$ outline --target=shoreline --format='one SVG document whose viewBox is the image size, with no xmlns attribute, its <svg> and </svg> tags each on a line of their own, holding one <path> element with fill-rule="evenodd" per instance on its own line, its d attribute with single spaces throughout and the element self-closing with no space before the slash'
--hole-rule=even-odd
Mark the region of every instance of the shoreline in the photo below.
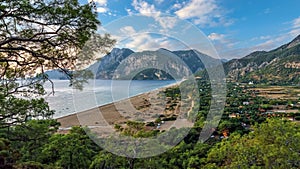
<svg viewBox="0 0 300 169">
<path fill-rule="evenodd" d="M 106 127 L 114 128 L 114 124 L 123 124 L 127 122 L 125 121 L 131 120 L 135 120 L 141 118 L 139 114 L 142 108 L 140 107 L 145 107 L 149 106 L 149 100 L 155 103 L 155 99 L 158 99 L 158 93 L 168 88 L 173 87 L 179 86 L 184 80 L 172 84 L 158 88 L 145 93 L 140 93 L 130 97 L 95 107 L 79 112 L 56 118 L 57 121 L 61 123 L 60 130 L 67 130 L 74 126 L 86 126 L 90 128 L 102 128 L 105 130 L 110 130 Z M 154 111 L 152 108 L 152 112 L 150 112 L 153 116 L 157 114 L 161 114 L 162 109 L 156 108 L 154 106 Z M 151 119 L 150 115 L 147 115 L 146 119 Z M 157 100 L 156 103 L 161 103 L 161 100 Z"/>
<path fill-rule="evenodd" d="M 162 89 L 167 88 L 181 84 L 182 82 L 186 80 L 187 79 L 184 79 L 180 81 L 174 80 L 173 79 L 174 83 L 168 84 L 164 86 L 162 86 L 152 89 L 148 91 L 137 93 L 136 93 L 132 95 L 127 98 L 123 98 L 121 99 L 108 101 L 106 102 L 93 107 L 87 108 L 89 109 L 84 109 L 77 112 L 76 111 L 75 109 L 73 112 L 63 113 L 65 114 L 58 113 L 62 115 L 53 115 L 52 118 L 54 119 L 58 119 L 79 113 L 85 111 L 92 109 L 97 108 L 101 106 L 105 106 L 105 105 L 117 102 L 124 100 L 140 95 L 156 91 Z M 60 81 L 64 81 L 62 80 L 57 80 Z M 58 110 L 61 111 L 63 110 Z"/>
</svg>

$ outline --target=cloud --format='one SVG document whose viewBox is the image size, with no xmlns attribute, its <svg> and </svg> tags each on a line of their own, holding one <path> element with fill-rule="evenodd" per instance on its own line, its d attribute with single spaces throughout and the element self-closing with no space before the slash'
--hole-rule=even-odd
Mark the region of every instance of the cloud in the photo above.
<svg viewBox="0 0 300 169">
<path fill-rule="evenodd" d="M 290 29 L 288 34 L 293 37 L 295 37 L 299 35 L 300 33 L 300 15 L 299 17 L 294 19 L 290 22 L 289 23 L 291 24 Z"/>
<path fill-rule="evenodd" d="M 218 46 L 219 51 L 222 57 L 227 58 L 238 58 L 243 57 L 255 51 L 263 51 L 261 50 L 268 51 L 274 49 L 284 44 L 288 43 L 297 36 L 300 35 L 300 17 L 298 17 L 289 22 L 288 29 L 285 30 L 285 32 L 278 35 L 270 36 L 269 35 L 263 36 L 255 37 L 250 40 L 255 41 L 259 41 L 259 43 L 253 46 L 247 47 L 233 48 L 228 50 L 227 51 L 225 46 Z M 248 46 L 247 44 L 244 46 Z M 243 42 L 238 42 L 241 43 Z"/>
<path fill-rule="evenodd" d="M 267 35 L 266 36 L 262 36 L 251 38 L 251 41 L 266 40 L 267 40 L 271 38 L 271 36 Z"/>
<path fill-rule="evenodd" d="M 172 7 L 172 9 L 178 9 L 182 8 L 182 4 L 178 3 L 175 3 Z"/>
<path fill-rule="evenodd" d="M 131 35 L 136 33 L 135 29 L 131 26 L 126 26 L 120 29 L 121 33 L 125 34 L 126 35 Z"/>
<path fill-rule="evenodd" d="M 164 31 L 166 31 L 166 29 L 171 29 L 172 28 L 176 25 L 177 21 L 177 19 L 173 17 L 164 16 L 160 16 L 162 15 L 161 11 L 157 10 L 153 4 L 150 4 L 145 1 L 139 0 L 133 0 L 132 5 L 137 12 L 138 10 L 138 13 L 145 16 L 152 17 L 154 18 L 156 22 L 158 22 L 163 29 L 165 29 Z M 130 10 L 129 9 L 128 14 L 132 14 L 132 11 Z"/>
<path fill-rule="evenodd" d="M 132 15 L 133 14 L 131 9 L 127 8 L 124 9 L 127 11 L 128 15 Z"/>
<path fill-rule="evenodd" d="M 164 36 L 156 35 L 149 33 L 146 32 L 140 33 L 137 31 L 131 26 L 126 26 L 120 29 L 120 36 L 114 38 L 118 38 L 120 40 L 118 45 L 120 45 L 123 47 L 129 48 L 135 51 L 155 50 L 159 49 L 160 48 L 165 48 L 171 50 L 177 50 L 180 46 L 176 41 Z M 126 35 L 127 36 L 122 36 L 122 35 Z M 127 37 L 124 39 L 122 38 Z"/>
<path fill-rule="evenodd" d="M 300 28 L 300 15 L 299 17 L 293 20 L 292 23 L 292 28 Z"/>
<path fill-rule="evenodd" d="M 261 42 L 257 44 L 252 46 L 249 46 L 248 42 L 232 42 L 233 45 L 231 46 L 226 43 L 219 43 L 215 44 L 215 46 L 220 55 L 221 58 L 231 59 L 234 58 L 240 58 L 245 56 L 255 51 L 268 51 L 276 48 L 282 45 L 288 41 L 290 36 L 288 35 L 290 34 L 281 34 L 283 35 L 275 36 L 264 36 L 252 38 L 252 40 L 258 40 Z M 240 46 L 235 46 L 236 44 Z"/>
<path fill-rule="evenodd" d="M 160 49 L 158 48 L 174 49 L 175 45 L 174 47 L 171 42 L 167 39 L 169 38 L 161 37 L 157 38 L 153 37 L 149 34 L 137 34 L 139 35 L 135 36 L 129 40 L 129 42 L 125 44 L 125 47 L 136 50 L 136 51 L 155 50 Z"/>
<path fill-rule="evenodd" d="M 209 35 L 208 34 L 208 38 L 213 41 L 223 41 L 225 37 L 225 35 L 224 34 L 212 33 Z"/>
<path fill-rule="evenodd" d="M 102 13 L 106 13 L 108 10 L 108 8 L 104 7 L 97 7 L 97 12 Z"/>
<path fill-rule="evenodd" d="M 250 40 L 253 41 L 257 41 L 261 42 L 251 48 L 250 46 L 250 49 L 255 50 L 270 50 L 280 46 L 281 45 L 285 44 L 283 43 L 288 43 L 290 40 L 294 38 L 300 34 L 300 28 L 293 29 L 293 24 L 292 24 L 286 33 L 278 34 L 280 35 L 268 36 L 270 35 L 255 37 Z"/>
<path fill-rule="evenodd" d="M 155 0 L 156 3 L 159 4 L 163 3 L 165 1 L 163 0 Z"/>
<path fill-rule="evenodd" d="M 190 3 L 181 9 L 175 12 L 179 17 L 183 19 L 187 19 L 195 17 L 199 17 L 204 16 L 214 11 L 218 8 L 214 1 L 202 0 L 192 0 Z"/>
<path fill-rule="evenodd" d="M 282 35 L 280 36 L 271 38 L 262 43 L 259 44 L 253 47 L 253 50 L 268 50 L 272 49 L 276 47 L 278 47 L 278 45 L 282 45 L 283 41 L 285 41 L 287 39 L 288 35 Z"/>
<path fill-rule="evenodd" d="M 167 16 L 163 17 L 156 17 L 155 20 L 161 24 L 159 25 L 163 26 L 161 27 L 165 29 L 170 29 L 174 27 L 177 23 L 177 18 L 172 17 L 168 17 Z"/>
<path fill-rule="evenodd" d="M 300 35 L 300 28 L 296 29 L 294 29 L 289 32 L 289 33 L 292 37 L 296 37 L 296 36 Z"/>
<path fill-rule="evenodd" d="M 160 16 L 161 12 L 155 9 L 155 6 L 153 4 L 151 5 L 144 1 L 140 0 L 133 0 L 132 5 L 136 11 L 137 10 L 141 15 L 152 17 L 150 16 L 157 16 L 155 17 Z"/>
<path fill-rule="evenodd" d="M 221 49 L 226 50 L 228 50 L 228 48 L 232 48 L 233 47 L 237 44 L 239 43 L 237 41 L 230 38 L 229 39 L 229 35 L 214 33 L 210 33 L 212 34 L 208 35 L 208 39 L 210 39 L 219 49 L 221 45 Z"/>
<path fill-rule="evenodd" d="M 175 12 L 175 13 L 179 18 L 184 19 L 189 19 L 193 20 L 195 24 L 205 26 L 216 26 L 220 25 L 227 26 L 233 23 L 233 21 L 232 20 L 228 20 L 224 17 L 225 15 L 225 11 L 219 6 L 218 5 L 215 0 L 191 0 L 191 1 L 180 9 L 176 11 Z"/>
<path fill-rule="evenodd" d="M 106 6 L 107 4 L 107 0 L 94 0 L 94 2 L 95 2 L 100 6 Z"/>
<path fill-rule="evenodd" d="M 94 0 L 94 1 L 96 4 L 96 8 L 98 13 L 105 13 L 109 11 L 110 10 L 106 7 L 107 5 L 107 0 Z M 88 2 L 90 2 L 93 0 L 88 0 Z"/>
</svg>

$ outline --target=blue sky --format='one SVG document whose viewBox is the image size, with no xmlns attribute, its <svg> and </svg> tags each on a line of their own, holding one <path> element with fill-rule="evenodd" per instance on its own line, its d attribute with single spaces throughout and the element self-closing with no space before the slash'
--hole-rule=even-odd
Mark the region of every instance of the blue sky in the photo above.
<svg viewBox="0 0 300 169">
<path fill-rule="evenodd" d="M 103 30 L 111 34 L 119 41 L 121 32 L 125 36 L 129 36 L 128 40 L 123 40 L 117 44 L 117 47 L 128 47 L 136 51 L 145 50 L 153 50 L 160 47 L 174 50 L 188 48 L 186 45 L 181 45 L 168 37 L 168 32 L 177 31 L 179 35 L 183 28 L 177 25 L 182 23 L 177 20 L 183 20 L 188 22 L 204 33 L 203 35 L 211 41 L 221 58 L 229 59 L 242 57 L 256 50 L 270 50 L 290 41 L 300 34 L 300 0 L 288 0 L 284 1 L 280 0 L 204 0 L 111 0 L 93 0 L 96 2 L 100 21 L 102 22 Z M 153 20 L 151 24 L 147 19 L 132 18 L 123 20 L 124 16 L 133 16 L 138 15 L 146 17 Z M 190 39 L 195 44 L 199 44 L 196 37 L 201 35 L 191 31 L 189 37 L 195 37 Z M 139 33 L 140 30 L 150 26 L 152 34 Z M 110 32 L 114 27 L 119 30 L 119 34 L 114 31 Z M 123 21 L 128 23 L 115 24 Z M 154 30 L 153 25 L 158 25 Z M 190 44 L 186 38 L 186 44 Z M 189 46 L 190 49 L 196 46 Z M 159 32 L 159 36 L 154 34 Z M 176 23 L 173 18 L 177 19 Z M 203 37 L 198 38 L 203 40 Z M 165 32 L 166 36 L 162 33 Z"/>
</svg>

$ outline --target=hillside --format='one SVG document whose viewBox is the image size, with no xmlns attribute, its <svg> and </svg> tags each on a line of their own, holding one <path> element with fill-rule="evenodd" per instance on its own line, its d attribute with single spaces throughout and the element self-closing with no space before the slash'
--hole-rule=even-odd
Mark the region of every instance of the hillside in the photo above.
<svg viewBox="0 0 300 169">
<path fill-rule="evenodd" d="M 281 84 L 299 84 L 300 74 L 300 35 L 289 43 L 282 46 L 276 49 L 269 51 L 257 51 L 250 54 L 240 59 L 234 59 L 224 64 L 225 73 L 227 74 L 228 78 L 232 80 L 236 80 L 246 82 L 252 81 L 256 83 Z"/>
<path fill-rule="evenodd" d="M 61 80 L 65 80 L 69 79 L 67 75 L 61 71 L 57 69 L 53 70 L 49 70 L 44 73 L 48 76 L 49 79 Z"/>
<path fill-rule="evenodd" d="M 170 51 L 166 49 L 161 49 L 154 51 L 133 52 L 132 50 L 125 48 L 122 49 L 114 48 L 111 53 L 105 56 L 99 61 L 92 65 L 88 68 L 97 74 L 94 76 L 98 79 L 125 79 L 148 80 L 166 80 L 173 79 L 180 76 L 179 74 L 189 74 L 194 73 L 205 68 L 203 62 L 208 63 L 206 66 L 207 67 L 213 66 L 217 60 L 209 56 L 194 50 Z M 121 62 L 126 65 L 121 68 L 119 67 Z M 122 71 L 115 71 L 119 69 Z M 183 66 L 185 64 L 188 66 Z"/>
</svg>

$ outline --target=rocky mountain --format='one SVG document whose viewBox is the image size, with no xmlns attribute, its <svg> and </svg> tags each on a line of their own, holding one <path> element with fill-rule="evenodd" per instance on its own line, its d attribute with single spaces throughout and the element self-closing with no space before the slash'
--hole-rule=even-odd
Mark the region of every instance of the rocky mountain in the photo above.
<svg viewBox="0 0 300 169">
<path fill-rule="evenodd" d="M 163 80 L 180 78 L 188 76 L 194 73 L 207 67 L 212 67 L 221 62 L 220 61 L 209 56 L 194 50 L 170 51 L 166 49 L 161 49 L 154 51 L 133 52 L 132 50 L 124 48 L 120 49 L 116 48 L 111 51 L 111 53 L 105 56 L 99 61 L 89 67 L 88 69 L 96 72 L 95 77 L 98 79 L 125 79 L 148 80 Z"/>
<path fill-rule="evenodd" d="M 241 81 L 246 82 L 252 81 L 257 83 L 282 84 L 299 84 L 300 80 L 300 35 L 289 43 L 281 46 L 279 48 L 269 51 L 257 51 L 250 54 L 240 59 L 234 59 L 228 62 L 224 63 L 224 68 L 227 75 L 229 79 Z"/>
<path fill-rule="evenodd" d="M 100 60 L 89 67 L 88 69 L 92 71 L 97 79 L 112 79 L 112 75 L 114 74 L 114 71 L 118 66 L 121 62 L 123 60 L 133 53 L 134 53 L 132 50 L 125 48 L 122 49 L 114 48 L 109 54 L 105 56 Z"/>
</svg>

